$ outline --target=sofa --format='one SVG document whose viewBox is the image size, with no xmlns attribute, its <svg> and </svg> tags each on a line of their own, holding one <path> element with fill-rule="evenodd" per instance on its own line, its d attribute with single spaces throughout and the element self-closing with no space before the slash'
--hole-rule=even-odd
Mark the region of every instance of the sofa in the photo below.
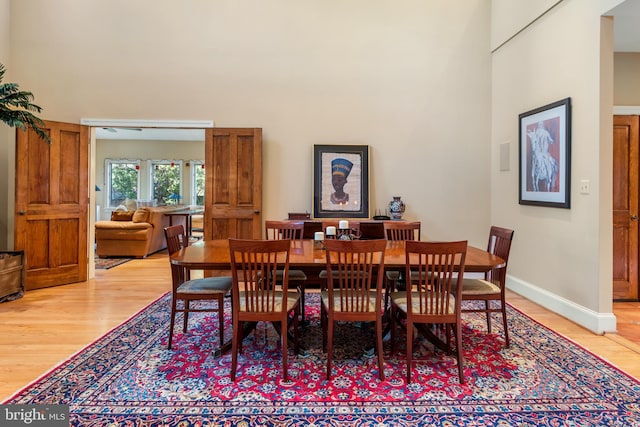
<svg viewBox="0 0 640 427">
<path fill-rule="evenodd" d="M 149 207 L 141 207 L 133 211 L 116 211 L 112 212 L 110 221 L 96 221 L 95 226 L 96 252 L 97 257 L 130 257 L 143 258 L 148 255 L 166 248 L 166 243 L 164 233 L 164 228 L 171 224 L 169 218 L 165 213 L 185 209 L 185 206 L 179 205 L 175 206 Z M 172 219 L 174 225 L 181 224 L 185 226 L 184 217 L 177 216 Z"/>
</svg>

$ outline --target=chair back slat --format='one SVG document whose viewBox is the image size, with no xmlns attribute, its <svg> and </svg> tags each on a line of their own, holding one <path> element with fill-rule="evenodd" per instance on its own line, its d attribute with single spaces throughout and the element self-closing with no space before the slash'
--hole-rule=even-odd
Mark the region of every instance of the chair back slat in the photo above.
<svg viewBox="0 0 640 427">
<path fill-rule="evenodd" d="M 183 248 L 182 239 L 183 234 L 184 236 L 184 229 L 183 225 L 179 224 L 180 225 L 175 225 L 164 228 L 165 237 L 167 245 L 167 250 L 170 255 L 174 253 Z"/>
<path fill-rule="evenodd" d="M 304 230 L 304 222 L 300 221 L 283 221 L 267 220 L 265 223 L 265 236 L 266 240 L 278 240 L 287 239 L 295 241 L 302 239 Z"/>
<path fill-rule="evenodd" d="M 384 221 L 384 232 L 386 240 L 398 241 L 417 240 L 417 241 L 421 240 L 421 222 L 402 222 Z"/>
<path fill-rule="evenodd" d="M 234 308 L 240 311 L 250 313 L 279 313 L 278 307 L 286 308 L 285 300 L 288 288 L 289 256 L 291 241 L 287 239 L 281 240 L 249 240 L 229 239 L 230 254 L 233 283 L 232 292 Z M 276 292 L 276 273 L 279 269 L 282 273 L 282 280 L 277 280 L 282 292 Z"/>
<path fill-rule="evenodd" d="M 327 265 L 329 300 L 330 310 L 334 309 L 336 301 L 340 306 L 335 309 L 341 312 L 351 312 L 358 313 L 371 311 L 371 307 L 380 305 L 384 265 L 384 254 L 386 246 L 386 241 L 381 239 L 375 240 L 353 240 L 349 241 L 341 240 L 325 240 Z"/>
<path fill-rule="evenodd" d="M 407 287 L 407 305 L 409 309 L 408 315 L 427 316 L 445 316 L 459 313 L 461 296 L 461 286 L 458 286 L 462 279 L 464 272 L 464 266 L 467 247 L 467 241 L 451 242 L 427 242 L 407 241 L 405 248 L 406 258 L 406 273 L 408 278 L 412 270 L 417 272 L 413 293 L 411 287 Z M 419 309 L 416 313 L 412 312 L 411 307 L 416 305 Z M 418 301 L 411 300 L 418 297 Z"/>
<path fill-rule="evenodd" d="M 167 250 L 170 255 L 178 251 L 183 248 L 182 239 L 184 235 L 184 226 L 180 224 L 178 225 L 169 226 L 164 228 L 164 232 L 167 246 Z M 174 291 L 186 280 L 186 272 L 184 268 L 178 265 L 171 264 L 172 283 Z"/>
<path fill-rule="evenodd" d="M 485 276 L 485 279 L 499 286 L 503 289 L 506 279 L 506 273 L 510 250 L 514 232 L 513 230 L 495 226 L 492 226 L 490 230 L 489 239 L 487 249 L 488 252 L 497 256 L 503 259 L 505 264 L 500 267 L 492 269 L 487 272 Z"/>
</svg>

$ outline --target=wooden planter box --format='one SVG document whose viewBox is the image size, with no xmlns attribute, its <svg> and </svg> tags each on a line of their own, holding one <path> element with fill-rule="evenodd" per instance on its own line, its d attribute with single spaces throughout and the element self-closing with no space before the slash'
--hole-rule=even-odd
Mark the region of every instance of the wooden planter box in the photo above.
<svg viewBox="0 0 640 427">
<path fill-rule="evenodd" d="M 0 251 L 0 302 L 11 301 L 22 297 L 24 293 L 25 272 L 24 265 L 24 251 L 4 252 Z"/>
</svg>

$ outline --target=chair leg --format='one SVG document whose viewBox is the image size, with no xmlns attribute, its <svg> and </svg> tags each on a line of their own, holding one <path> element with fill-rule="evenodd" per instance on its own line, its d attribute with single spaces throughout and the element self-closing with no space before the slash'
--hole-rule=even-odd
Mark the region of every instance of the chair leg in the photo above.
<svg viewBox="0 0 640 427">
<path fill-rule="evenodd" d="M 175 322 L 175 318 L 177 306 L 177 303 L 175 298 L 172 299 L 171 315 L 169 332 L 168 345 L 168 349 L 171 350 L 172 348 L 172 343 L 173 333 Z"/>
<path fill-rule="evenodd" d="M 413 328 L 413 324 L 407 318 L 406 327 L 406 349 L 407 355 L 406 353 L 407 365 L 407 384 L 411 383 L 411 370 L 412 356 Z"/>
<path fill-rule="evenodd" d="M 237 362 L 239 347 L 241 345 L 242 335 L 241 329 L 242 327 L 242 323 L 234 319 L 233 323 L 232 354 L 231 378 L 232 382 L 236 380 L 236 376 Z"/>
<path fill-rule="evenodd" d="M 505 343 L 506 347 L 510 347 L 510 342 L 508 329 L 507 320 L 506 305 L 505 300 L 501 301 L 501 307 L 503 322 L 503 326 L 505 339 Z"/>
<path fill-rule="evenodd" d="M 334 323 L 333 319 L 327 319 L 327 376 L 327 380 L 330 380 L 331 374 L 332 363 L 333 341 L 333 337 Z"/>
<path fill-rule="evenodd" d="M 187 329 L 188 321 L 188 316 L 189 312 L 190 302 L 189 300 L 185 300 L 184 303 L 184 308 L 185 310 L 183 314 L 183 320 L 184 318 L 183 327 L 183 333 L 186 333 Z"/>
<path fill-rule="evenodd" d="M 323 303 L 321 303 L 321 316 L 322 338 L 322 346 L 323 352 L 327 352 L 327 313 Z"/>
<path fill-rule="evenodd" d="M 463 357 L 462 342 L 461 323 L 462 322 L 458 321 L 455 326 L 456 343 L 457 359 L 460 385 L 465 383 L 463 371 Z"/>
<path fill-rule="evenodd" d="M 218 309 L 219 329 L 219 333 L 220 345 L 221 347 L 224 343 L 224 298 L 222 295 L 217 299 Z"/>
<path fill-rule="evenodd" d="M 488 333 L 491 333 L 491 312 L 489 311 L 490 309 L 490 302 L 489 300 L 485 300 L 485 309 L 487 320 L 486 318 L 487 324 L 487 329 Z"/>
<path fill-rule="evenodd" d="M 305 283 L 303 282 L 298 282 L 297 289 L 300 293 L 300 314 L 303 325 L 305 324 Z"/>
<path fill-rule="evenodd" d="M 379 377 L 381 381 L 385 381 L 384 368 L 383 352 L 382 327 L 382 321 L 381 316 L 376 320 L 376 325 L 377 347 L 378 358 L 379 372 Z"/>
<path fill-rule="evenodd" d="M 286 318 L 281 324 L 281 341 L 283 373 L 283 380 L 288 382 L 288 356 L 287 337 L 288 333 L 287 332 L 287 323 Z M 297 314 L 293 314 L 296 316 L 297 318 Z"/>
<path fill-rule="evenodd" d="M 447 324 L 442 325 L 444 329 L 446 345 L 447 351 L 446 349 L 446 354 L 449 355 L 451 354 L 451 341 L 450 336 L 451 338 L 451 333 L 455 333 L 451 324 L 447 323 Z"/>
<path fill-rule="evenodd" d="M 389 318 L 390 326 L 390 354 L 392 357 L 395 353 L 396 331 L 396 326 L 397 328 L 396 321 L 397 323 L 396 314 L 396 310 L 394 305 L 392 304 L 390 308 L 390 320 Z"/>
<path fill-rule="evenodd" d="M 390 280 L 385 277 L 385 287 L 384 306 L 384 310 L 388 310 L 390 303 L 390 294 L 395 290 L 396 282 L 395 280 Z"/>
<path fill-rule="evenodd" d="M 299 344 L 298 325 L 299 327 L 298 319 L 300 308 L 301 307 L 296 307 L 294 314 L 293 326 L 294 330 L 294 348 L 295 354 L 299 354 Z"/>
</svg>

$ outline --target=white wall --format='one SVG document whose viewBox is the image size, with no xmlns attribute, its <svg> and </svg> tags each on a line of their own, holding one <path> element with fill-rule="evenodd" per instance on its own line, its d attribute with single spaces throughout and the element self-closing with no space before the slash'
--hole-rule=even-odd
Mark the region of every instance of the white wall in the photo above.
<svg viewBox="0 0 640 427">
<path fill-rule="evenodd" d="M 611 123 L 613 79 L 612 27 L 605 24 L 601 32 L 601 12 L 597 3 L 578 0 L 564 0 L 520 32 L 493 53 L 492 102 L 492 148 L 494 163 L 492 167 L 492 221 L 516 229 L 512 250 L 514 255 L 509 266 L 509 287 L 596 331 L 615 329 L 615 319 L 612 314 L 611 287 Z M 518 114 L 570 96 L 572 107 L 571 168 L 571 209 L 564 209 L 518 205 Z M 502 143 L 509 143 L 511 147 L 511 168 L 508 172 L 499 171 L 496 161 Z M 578 187 L 581 179 L 590 179 L 591 191 L 588 195 L 579 194 Z M 601 37 L 609 43 L 604 45 L 601 61 Z"/>
<path fill-rule="evenodd" d="M 14 204 L 12 188 L 13 188 L 13 179 L 12 166 L 15 158 L 14 135 L 14 131 L 2 122 L 0 122 L 0 250 L 8 250 L 13 249 L 13 214 L 9 214 L 13 209 Z M 3 82 L 11 82 L 10 43 L 10 0 L 0 0 L 0 62 L 4 65 L 7 70 Z"/>
<path fill-rule="evenodd" d="M 619 106 L 640 106 L 640 53 L 628 52 L 616 53 L 614 56 L 614 105 Z"/>
<path fill-rule="evenodd" d="M 489 225 L 489 176 L 490 94 L 489 3 L 482 0 L 451 2 L 412 0 L 397 2 L 339 1 L 311 2 L 232 0 L 193 0 L 186 5 L 175 1 L 79 0 L 12 0 L 12 49 L 20 54 L 13 63 L 14 74 L 35 93 L 47 119 L 79 123 L 81 118 L 214 120 L 217 127 L 262 127 L 264 145 L 264 218 L 284 218 L 288 212 L 311 210 L 312 146 L 316 144 L 368 144 L 371 148 L 371 210 L 384 209 L 394 195 L 400 195 L 407 204 L 406 218 L 423 221 L 425 237 L 441 239 L 467 238 L 476 245 L 484 246 Z"/>
<path fill-rule="evenodd" d="M 525 1 L 503 0 L 492 0 L 491 11 L 491 51 L 495 50 L 505 43 L 537 18 L 544 14 L 562 0 L 547 0 Z"/>
</svg>

